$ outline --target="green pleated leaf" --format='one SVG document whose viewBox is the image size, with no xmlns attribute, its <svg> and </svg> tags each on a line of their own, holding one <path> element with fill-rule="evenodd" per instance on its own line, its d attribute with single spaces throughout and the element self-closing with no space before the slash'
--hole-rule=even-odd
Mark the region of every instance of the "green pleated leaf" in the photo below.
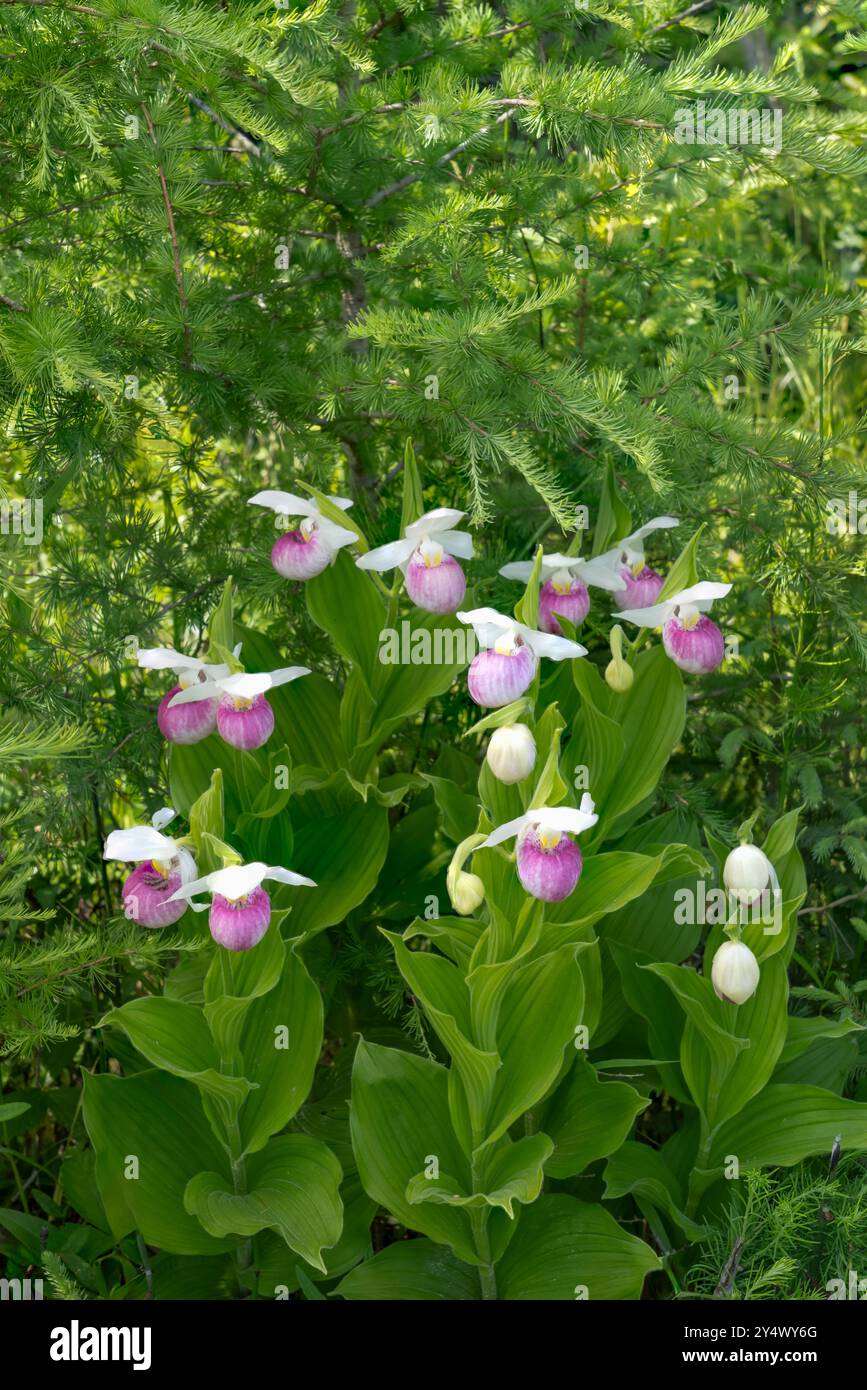
<svg viewBox="0 0 867 1390">
<path fill-rule="evenodd" d="M 242 1076 L 223 1075 L 220 1070 L 220 1055 L 201 1010 L 193 1005 L 169 998 L 155 996 L 133 1000 L 105 1015 L 99 1025 L 121 1028 L 139 1052 L 157 1067 L 190 1081 L 204 1092 L 227 1102 L 236 1110 L 255 1085 Z"/>
<path fill-rule="evenodd" d="M 219 1173 L 207 1171 L 198 1174 L 187 1184 L 183 1198 L 186 1210 L 197 1217 L 206 1231 L 217 1239 L 233 1234 L 248 1237 L 268 1228 L 274 1230 L 289 1246 L 311 1264 L 325 1273 L 321 1250 L 334 1245 L 339 1238 L 342 1222 L 342 1205 L 339 1193 L 342 1172 L 338 1161 L 326 1146 L 305 1135 L 287 1135 L 274 1139 L 247 1163 L 247 1193 L 237 1195 Z"/>
<path fill-rule="evenodd" d="M 590 1163 L 614 1153 L 628 1136 L 637 1115 L 648 1106 L 649 1100 L 627 1084 L 617 1081 L 600 1081 L 593 1067 L 579 1054 L 574 1064 L 546 1106 L 540 1118 L 540 1124 L 553 1141 L 555 1148 L 545 1164 L 545 1171 L 553 1177 L 561 1179 L 581 1173 Z"/>
<path fill-rule="evenodd" d="M 406 1226 L 452 1247 L 457 1255 L 472 1264 L 477 1263 L 467 1212 L 427 1203 L 414 1206 L 406 1199 L 407 1184 L 434 1159 L 442 1172 L 451 1173 L 466 1191 L 471 1181 L 468 1162 L 452 1128 L 449 1109 L 447 1070 L 438 1064 L 412 1054 L 362 1041 L 358 1047 L 353 1068 L 351 1118 L 352 1144 L 365 1191 Z"/>
<path fill-rule="evenodd" d="M 577 1298 L 593 1300 L 635 1300 L 640 1298 L 645 1277 L 651 1271 L 661 1268 L 659 1259 L 647 1244 L 624 1231 L 601 1206 L 588 1204 L 565 1195 L 545 1195 L 523 1211 L 517 1231 L 496 1267 L 498 1297 L 505 1300 L 573 1301 Z"/>
<path fill-rule="evenodd" d="M 626 1142 L 610 1157 L 605 1170 L 605 1198 L 612 1201 L 629 1194 L 650 1204 L 668 1216 L 690 1241 L 700 1241 L 706 1234 L 705 1228 L 692 1220 L 681 1209 L 685 1197 L 664 1155 L 645 1144 Z"/>
<path fill-rule="evenodd" d="M 205 1168 L 229 1179 L 226 1155 L 205 1118 L 196 1087 L 164 1071 L 148 1070 L 127 1078 L 85 1074 L 83 1108 L 85 1124 L 96 1154 L 96 1174 L 100 1195 L 114 1235 L 118 1238 L 137 1228 L 148 1244 L 180 1255 L 206 1255 L 233 1248 L 236 1240 L 210 1236 L 184 1208 L 183 1193 L 190 1178 Z"/>
<path fill-rule="evenodd" d="M 387 809 L 372 799 L 365 803 L 358 803 L 344 815 L 314 820 L 296 827 L 292 869 L 313 879 L 317 888 L 281 886 L 274 895 L 274 903 L 281 907 L 291 907 L 290 928 L 293 936 L 308 935 L 343 922 L 350 911 L 364 901 L 376 884 L 388 850 L 389 834 Z"/>
<path fill-rule="evenodd" d="M 544 1177 L 543 1167 L 553 1148 L 553 1144 L 546 1134 L 538 1133 L 501 1146 L 487 1163 L 479 1192 L 468 1194 L 462 1191 L 455 1179 L 446 1173 L 430 1178 L 423 1171 L 412 1178 L 407 1186 L 406 1199 L 412 1204 L 427 1202 L 478 1209 L 497 1206 L 503 1209 L 511 1219 L 515 1216 L 513 1203 L 528 1204 L 534 1202 L 540 1193 Z"/>
<path fill-rule="evenodd" d="M 392 1244 L 347 1275 L 337 1287 L 336 1292 L 346 1299 L 354 1301 L 455 1301 L 478 1300 L 481 1296 L 478 1274 L 474 1268 L 458 1259 L 449 1248 L 426 1238 Z"/>
</svg>

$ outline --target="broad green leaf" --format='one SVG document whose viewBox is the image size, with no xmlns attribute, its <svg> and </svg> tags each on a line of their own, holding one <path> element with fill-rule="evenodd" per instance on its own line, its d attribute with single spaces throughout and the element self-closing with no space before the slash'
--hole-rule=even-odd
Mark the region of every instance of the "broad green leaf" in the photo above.
<svg viewBox="0 0 867 1390">
<path fill-rule="evenodd" d="M 0 1105 L 0 1125 L 23 1114 L 31 1108 L 29 1104 L 21 1102 L 7 1102 Z"/>
<path fill-rule="evenodd" d="M 342 1204 L 339 1194 L 342 1172 L 336 1158 L 325 1145 L 305 1135 L 287 1135 L 272 1140 L 247 1163 L 246 1193 L 237 1195 L 218 1172 L 199 1172 L 185 1187 L 184 1208 L 199 1219 L 206 1232 L 218 1239 L 231 1235 L 251 1236 L 265 1229 L 273 1229 L 304 1259 L 325 1273 L 321 1250 L 336 1244 L 342 1226 Z"/>
<path fill-rule="evenodd" d="M 208 626 L 208 636 L 212 661 L 219 661 L 223 658 L 216 654 L 215 648 L 221 648 L 231 651 L 235 642 L 233 622 L 233 581 L 230 576 L 224 584 L 220 599 L 211 616 Z"/>
<path fill-rule="evenodd" d="M 376 884 L 387 853 L 389 841 L 387 810 L 374 801 L 358 804 L 344 816 L 315 820 L 296 827 L 292 869 L 313 879 L 317 888 L 282 886 L 274 895 L 275 905 L 292 908 L 290 927 L 293 936 L 308 935 L 343 922 L 350 911 L 364 901 Z"/>
<path fill-rule="evenodd" d="M 599 508 L 594 533 L 592 555 L 596 556 L 613 547 L 615 542 L 631 533 L 633 528 L 631 513 L 617 491 L 613 465 L 610 459 L 606 465 L 603 485 L 601 490 Z"/>
<path fill-rule="evenodd" d="M 688 968 L 667 963 L 653 963 L 645 968 L 665 981 L 685 1013 L 687 1021 L 681 1044 L 681 1063 L 684 1076 L 694 1101 L 709 1120 L 718 1102 L 719 1093 L 740 1052 L 749 1047 L 749 1039 L 730 1033 L 728 1007 L 718 1000 L 709 979 Z"/>
<path fill-rule="evenodd" d="M 385 607 L 369 574 L 360 570 L 346 550 L 340 550 L 334 563 L 318 576 L 307 581 L 304 587 L 308 610 L 313 621 L 327 633 L 342 656 L 358 670 L 372 694 L 380 680 L 380 656 L 381 636 L 386 620 Z"/>
<path fill-rule="evenodd" d="M 221 1058 L 202 1011 L 195 1006 L 171 998 L 152 996 L 133 1000 L 105 1015 L 99 1025 L 121 1028 L 138 1051 L 157 1067 L 190 1081 L 204 1092 L 224 1101 L 236 1111 L 253 1087 L 253 1083 L 241 1076 L 224 1075 L 220 1070 Z"/>
<path fill-rule="evenodd" d="M 446 1174 L 429 1177 L 423 1171 L 411 1179 L 407 1187 L 407 1200 L 414 1205 L 424 1202 L 478 1209 L 496 1206 L 502 1208 L 510 1218 L 514 1218 L 514 1203 L 528 1204 L 534 1202 L 540 1193 L 544 1177 L 543 1167 L 554 1146 L 546 1134 L 537 1133 L 499 1147 L 487 1164 L 480 1191 L 470 1194 L 462 1191 L 457 1183 Z"/>
<path fill-rule="evenodd" d="M 647 1202 L 668 1216 L 690 1241 L 699 1241 L 706 1235 L 705 1229 L 686 1215 L 682 1209 L 684 1199 L 677 1182 L 663 1155 L 646 1144 L 627 1142 L 608 1160 L 605 1171 L 605 1199 L 611 1201 L 629 1194 L 642 1201 Z"/>
<path fill-rule="evenodd" d="M 404 458 L 401 522 L 401 535 L 404 536 L 409 525 L 418 520 L 424 511 L 423 492 L 419 471 L 411 439 L 408 438 L 405 445 Z"/>
<path fill-rule="evenodd" d="M 246 1152 L 254 1152 L 289 1122 L 308 1095 L 322 1046 L 323 1006 L 319 990 L 294 950 L 287 949 L 281 978 L 273 989 L 253 1000 L 244 1017 L 240 1041 L 240 1049 L 245 1074 L 257 1078 L 257 1088 L 247 1098 L 239 1118 L 243 1145 Z"/>
<path fill-rule="evenodd" d="M 188 1180 L 203 1169 L 223 1174 L 228 1182 L 228 1160 L 205 1118 L 195 1086 L 163 1071 L 150 1070 L 122 1079 L 109 1074 L 85 1074 L 83 1108 L 85 1124 L 96 1154 L 96 1174 L 102 1201 L 116 1238 L 138 1228 L 147 1244 L 181 1255 L 208 1255 L 235 1247 L 237 1240 L 212 1238 L 184 1208 L 183 1195 Z"/>
<path fill-rule="evenodd" d="M 518 1228 L 495 1272 L 499 1299 L 510 1300 L 570 1301 L 580 1298 L 599 1300 L 638 1300 L 647 1273 L 662 1266 L 649 1245 L 624 1231 L 601 1206 L 587 1204 L 567 1195 L 545 1195 L 523 1211 Z"/>
<path fill-rule="evenodd" d="M 540 544 L 535 551 L 532 570 L 524 593 L 515 606 L 514 613 L 519 622 L 532 629 L 538 629 L 539 592 L 541 579 L 541 570 L 543 555 L 543 549 Z"/>
<path fill-rule="evenodd" d="M 659 595 L 659 602 L 694 585 L 699 580 L 696 559 L 697 544 L 704 528 L 703 523 L 685 546 L 669 571 Z"/>
<path fill-rule="evenodd" d="M 562 1179 L 579 1174 L 591 1163 L 613 1153 L 626 1139 L 637 1115 L 647 1107 L 650 1101 L 628 1085 L 617 1081 L 601 1081 L 583 1056 L 578 1055 L 574 1064 L 545 1107 L 540 1117 L 541 1126 L 554 1142 L 554 1151 L 545 1163 L 545 1171 L 554 1178 Z"/>
<path fill-rule="evenodd" d="M 350 1301 L 463 1301 L 481 1299 L 478 1271 L 457 1258 L 449 1248 L 428 1239 L 396 1242 L 350 1272 L 338 1286 L 336 1292 Z"/>
<path fill-rule="evenodd" d="M 829 1154 L 838 1135 L 844 1151 L 867 1152 L 867 1104 L 843 1099 L 833 1093 L 814 1086 L 770 1084 L 735 1117 L 722 1126 L 714 1139 L 711 1154 L 711 1165 L 722 1169 L 728 1155 L 737 1156 L 741 1170 L 779 1165 L 790 1166 L 812 1155 Z"/>
<path fill-rule="evenodd" d="M 353 1069 L 351 1119 L 352 1142 L 358 1168 L 366 1191 L 404 1225 L 452 1247 L 459 1258 L 478 1264 L 467 1214 L 461 1210 L 426 1204 L 414 1206 L 406 1200 L 407 1184 L 433 1159 L 466 1189 L 470 1182 L 469 1164 L 451 1126 L 448 1098 L 448 1073 L 441 1065 L 412 1054 L 362 1041 L 358 1046 Z"/>
</svg>

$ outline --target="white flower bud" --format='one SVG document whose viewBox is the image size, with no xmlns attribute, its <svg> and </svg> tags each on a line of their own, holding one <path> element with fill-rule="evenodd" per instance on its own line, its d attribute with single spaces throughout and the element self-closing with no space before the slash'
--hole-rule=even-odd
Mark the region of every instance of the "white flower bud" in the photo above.
<svg viewBox="0 0 867 1390">
<path fill-rule="evenodd" d="M 741 941 L 728 940 L 719 949 L 713 959 L 711 970 L 711 979 L 715 992 L 720 999 L 738 1005 L 742 1004 L 755 993 L 760 979 L 760 969 L 757 959 L 748 946 Z"/>
<path fill-rule="evenodd" d="M 605 680 L 609 687 L 617 693 L 623 693 L 630 689 L 634 679 L 634 671 L 626 662 L 619 658 L 614 658 L 607 666 L 605 672 Z"/>
<path fill-rule="evenodd" d="M 471 915 L 481 904 L 485 898 L 484 884 L 478 875 L 460 870 L 448 885 L 451 902 L 456 912 L 461 915 Z"/>
<path fill-rule="evenodd" d="M 756 902 L 768 886 L 772 873 L 772 867 L 770 861 L 761 849 L 751 844 L 741 844 L 729 854 L 724 865 L 723 878 L 726 888 L 740 905 L 749 906 Z"/>
<path fill-rule="evenodd" d="M 529 776 L 535 765 L 537 753 L 534 737 L 528 726 L 522 723 L 500 727 L 493 732 L 487 748 L 486 759 L 493 775 L 503 784 L 514 784 Z"/>
</svg>

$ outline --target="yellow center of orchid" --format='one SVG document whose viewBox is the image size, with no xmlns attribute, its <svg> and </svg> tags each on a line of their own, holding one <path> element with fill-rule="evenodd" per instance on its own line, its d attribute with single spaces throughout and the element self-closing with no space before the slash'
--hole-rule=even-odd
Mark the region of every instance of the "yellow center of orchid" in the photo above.
<svg viewBox="0 0 867 1390">
<path fill-rule="evenodd" d="M 438 567 L 442 563 L 444 552 L 442 546 L 430 540 L 426 537 L 418 548 L 418 552 L 422 559 L 426 568 Z"/>
<path fill-rule="evenodd" d="M 679 620 L 681 628 L 688 630 L 694 629 L 700 621 L 701 613 L 697 610 L 679 614 Z"/>
<path fill-rule="evenodd" d="M 515 634 L 511 631 L 507 631 L 495 640 L 493 651 L 499 654 L 511 656 L 515 654 L 516 648 Z"/>
<path fill-rule="evenodd" d="M 301 521 L 300 530 L 305 541 L 308 541 L 317 529 L 315 519 L 311 517 L 306 517 Z"/>
<path fill-rule="evenodd" d="M 168 878 L 171 872 L 171 861 L 161 861 L 153 860 L 152 865 L 155 871 L 163 878 Z"/>
<path fill-rule="evenodd" d="M 560 832 L 545 829 L 540 827 L 538 834 L 539 844 L 542 849 L 547 851 L 555 849 L 558 845 L 562 837 Z"/>
<path fill-rule="evenodd" d="M 555 592 L 561 595 L 566 595 L 570 593 L 573 581 L 570 572 L 563 570 L 559 570 L 553 577 L 551 583 Z"/>
<path fill-rule="evenodd" d="M 634 578 L 639 578 L 645 567 L 645 563 L 643 558 L 635 562 L 631 567 L 631 572 Z"/>
<path fill-rule="evenodd" d="M 245 710 L 251 708 L 253 703 L 251 699 L 240 697 L 232 697 L 232 705 L 237 710 Z"/>
</svg>

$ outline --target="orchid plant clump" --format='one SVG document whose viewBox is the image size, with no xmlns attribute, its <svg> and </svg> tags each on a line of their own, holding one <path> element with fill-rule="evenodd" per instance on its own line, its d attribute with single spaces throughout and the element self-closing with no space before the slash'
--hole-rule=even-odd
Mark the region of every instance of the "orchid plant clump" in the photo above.
<svg viewBox="0 0 867 1390">
<path fill-rule="evenodd" d="M 231 580 L 211 620 L 204 660 L 159 647 L 138 654 L 143 669 L 172 669 L 179 683 L 159 704 L 170 796 L 189 833 L 170 839 L 168 807 L 147 824 L 109 832 L 105 858 L 136 864 L 121 890 L 129 917 L 144 928 L 174 925 L 195 951 L 158 993 L 135 998 L 102 1020 L 145 1060 L 137 1070 L 88 1078 L 83 1105 L 98 1186 L 117 1240 L 134 1230 L 163 1253 L 221 1260 L 238 1296 L 270 1297 L 318 1283 L 341 1298 L 572 1299 L 578 1284 L 593 1298 L 638 1299 L 647 1279 L 676 1281 L 677 1251 L 704 1239 L 706 1211 L 727 1197 L 725 1166 L 734 1152 L 746 1168 L 822 1152 L 838 1133 L 867 1150 L 867 1108 L 815 1085 L 807 1061 L 821 1041 L 787 1018 L 787 969 L 806 888 L 795 809 L 780 816 L 759 845 L 749 821 L 735 848 L 655 800 L 667 764 L 680 747 L 687 713 L 685 682 L 720 666 L 725 641 L 707 611 L 731 586 L 698 579 L 694 536 L 664 576 L 645 565 L 643 541 L 677 524 L 664 516 L 634 531 L 610 475 L 588 559 L 555 548 L 501 570 L 526 586 L 512 614 L 474 602 L 471 543 L 454 508 L 425 509 L 417 464 L 407 449 L 400 539 L 371 549 L 340 497 L 261 491 L 252 501 L 303 521 L 275 546 L 274 568 L 303 583 L 303 602 L 336 653 L 337 679 L 286 666 L 272 642 L 236 622 Z M 393 1045 L 350 967 L 330 970 L 330 954 L 380 931 L 425 1049 Z M 472 631 L 479 651 L 456 650 L 439 664 L 382 666 L 378 634 L 399 612 L 400 578 L 389 590 L 378 576 L 394 568 L 403 578 L 407 600 L 458 633 Z M 396 731 L 423 728 L 429 706 L 448 692 L 461 702 L 458 726 L 435 762 L 400 754 Z M 728 913 L 715 922 L 675 905 L 714 881 L 728 894 Z M 575 641 L 594 584 L 614 607 L 609 650 L 597 650 L 600 613 Z M 680 1117 L 668 1138 L 647 1144 L 643 1116 L 654 1094 Z M 378 1208 L 417 1238 L 370 1250 L 370 1226 Z M 117 1187 L 128 1154 L 140 1156 L 142 1181 Z M 774 916 L 758 911 L 773 888 Z"/>
</svg>

